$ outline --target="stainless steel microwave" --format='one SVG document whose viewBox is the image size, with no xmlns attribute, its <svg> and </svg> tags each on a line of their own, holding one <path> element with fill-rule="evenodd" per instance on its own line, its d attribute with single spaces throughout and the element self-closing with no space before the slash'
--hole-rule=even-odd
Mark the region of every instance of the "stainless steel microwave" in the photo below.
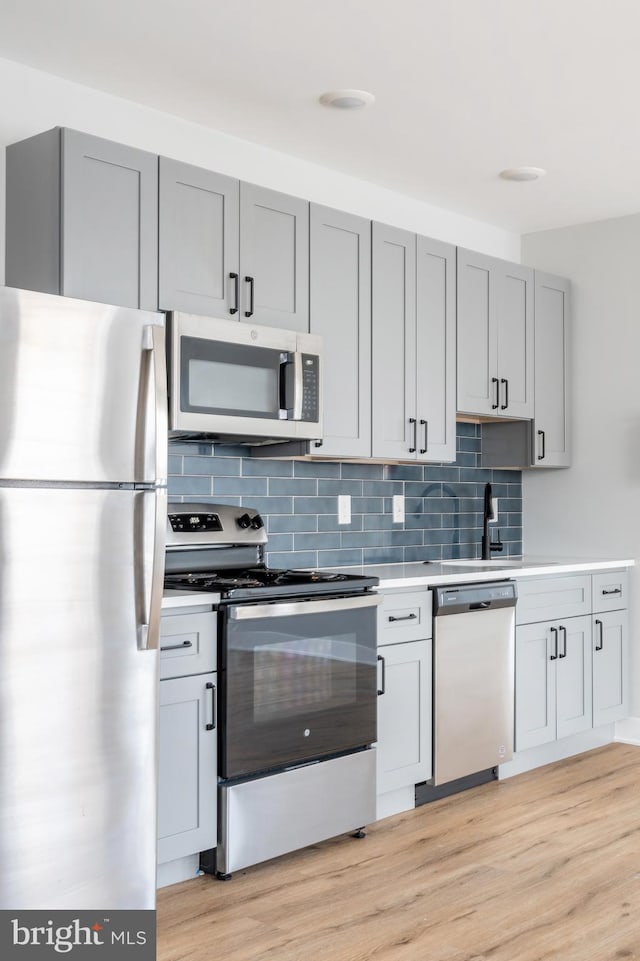
<svg viewBox="0 0 640 961">
<path fill-rule="evenodd" d="M 322 436 L 322 375 L 321 338 L 314 335 L 177 312 L 168 313 L 169 401 L 169 426 L 172 436 L 197 436 L 205 434 L 228 442 L 261 444 L 285 440 L 320 440 Z"/>
</svg>

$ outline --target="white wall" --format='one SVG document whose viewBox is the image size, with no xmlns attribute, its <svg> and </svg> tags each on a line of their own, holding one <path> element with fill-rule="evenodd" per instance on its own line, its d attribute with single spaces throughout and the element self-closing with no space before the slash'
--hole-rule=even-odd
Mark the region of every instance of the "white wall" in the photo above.
<svg viewBox="0 0 640 961">
<path fill-rule="evenodd" d="M 571 278 L 573 290 L 572 386 L 573 464 L 570 470 L 523 472 L 523 536 L 526 553 L 556 553 L 640 559 L 640 214 L 616 219 L 527 235 L 522 239 L 522 259 L 527 264 Z M 640 645 L 632 630 L 632 714 L 640 717 Z M 632 612 L 640 610 L 640 572 L 632 571 Z"/>
<path fill-rule="evenodd" d="M 5 145 L 58 125 L 71 127 L 201 166 L 361 215 L 512 260 L 519 260 L 519 237 L 498 228 L 414 200 L 409 197 L 293 157 L 180 119 L 5 60 L 0 59 L 0 182 L 4 183 Z M 1 190 L 0 208 L 0 282 L 4 281 L 4 244 L 5 198 Z"/>
</svg>

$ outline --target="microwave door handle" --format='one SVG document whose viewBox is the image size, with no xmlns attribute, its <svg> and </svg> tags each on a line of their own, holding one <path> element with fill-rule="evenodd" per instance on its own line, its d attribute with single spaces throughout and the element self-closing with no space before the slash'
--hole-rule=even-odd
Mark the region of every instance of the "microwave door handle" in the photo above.
<svg viewBox="0 0 640 961">
<path fill-rule="evenodd" d="M 280 419 L 295 420 L 302 420 L 303 387 L 302 356 L 300 352 L 287 352 L 281 354 L 280 367 Z"/>
</svg>

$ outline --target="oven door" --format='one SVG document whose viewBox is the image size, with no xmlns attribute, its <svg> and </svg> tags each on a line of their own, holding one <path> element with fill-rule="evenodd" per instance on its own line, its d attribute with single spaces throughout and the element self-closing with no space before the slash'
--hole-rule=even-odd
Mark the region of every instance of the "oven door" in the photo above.
<svg viewBox="0 0 640 961">
<path fill-rule="evenodd" d="M 381 599 L 377 594 L 229 606 L 225 613 L 221 654 L 222 672 L 221 777 L 235 778 L 293 765 L 369 745 L 376 740 L 377 687 L 376 680 L 376 608 Z"/>
</svg>

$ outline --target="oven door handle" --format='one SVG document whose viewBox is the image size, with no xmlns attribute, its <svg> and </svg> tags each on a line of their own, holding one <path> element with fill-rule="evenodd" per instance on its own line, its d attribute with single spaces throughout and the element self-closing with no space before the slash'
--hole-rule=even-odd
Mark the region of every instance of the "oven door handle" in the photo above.
<svg viewBox="0 0 640 961">
<path fill-rule="evenodd" d="M 325 598 L 321 600 L 309 600 L 286 603 L 252 604 L 233 606 L 229 608 L 229 618 L 236 620 L 253 620 L 278 617 L 297 616 L 306 614 L 325 613 L 353 610 L 376 606 L 382 603 L 383 597 L 373 594 L 368 594 L 363 596 L 332 598 Z"/>
</svg>

